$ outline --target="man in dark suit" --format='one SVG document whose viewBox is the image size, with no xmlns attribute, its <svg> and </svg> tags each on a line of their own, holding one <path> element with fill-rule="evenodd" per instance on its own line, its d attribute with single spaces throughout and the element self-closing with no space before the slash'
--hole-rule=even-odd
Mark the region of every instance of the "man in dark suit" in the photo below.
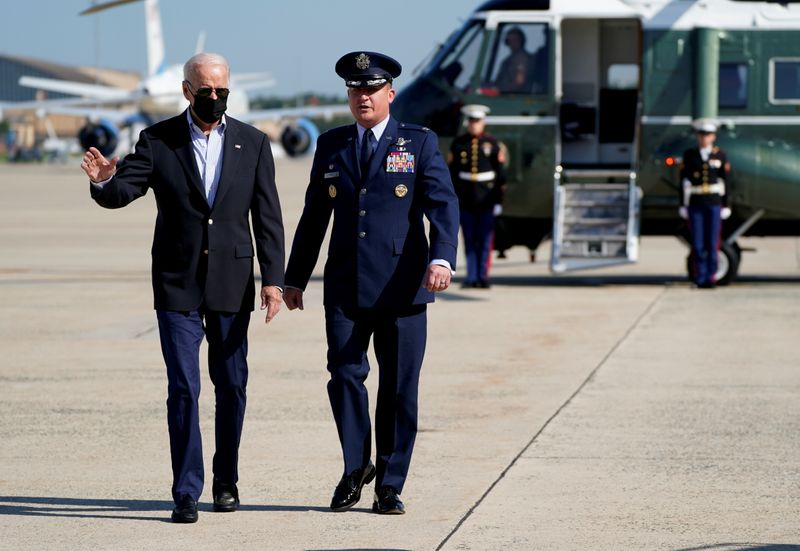
<svg viewBox="0 0 800 551">
<path fill-rule="evenodd" d="M 255 300 L 253 258 L 256 253 L 262 278 L 261 309 L 266 311 L 266 323 L 272 320 L 281 306 L 284 259 L 284 235 L 270 144 L 264 133 L 224 115 L 228 94 L 229 70 L 226 60 L 217 54 L 196 54 L 184 66 L 183 92 L 190 105 L 184 113 L 144 129 L 134 151 L 117 165 L 117 158 L 107 160 L 94 147 L 86 153 L 81 166 L 90 179 L 91 197 L 105 208 L 121 208 L 153 189 L 158 209 L 152 251 L 152 282 L 163 355 L 167 367 L 168 389 L 167 408 L 173 476 L 174 522 L 189 523 L 198 520 L 197 503 L 203 489 L 204 475 L 198 408 L 200 386 L 199 347 L 204 335 L 207 340 L 209 372 L 216 391 L 215 450 L 213 462 L 213 510 L 227 512 L 238 509 L 238 450 L 246 404 L 247 362 L 247 331 Z M 249 217 L 256 240 L 253 247 Z"/>
<path fill-rule="evenodd" d="M 383 514 L 402 514 L 405 509 L 400 497 L 407 475 L 416 434 L 418 385 L 426 338 L 426 305 L 449 286 L 456 258 L 459 213 L 457 199 L 434 133 L 426 128 L 397 122 L 388 113 L 395 94 L 391 81 L 401 73 L 401 65 L 387 56 L 372 52 L 352 52 L 339 59 L 335 71 L 346 81 L 350 109 L 357 124 L 336 128 L 319 137 L 304 208 L 294 239 L 285 279 L 287 287 L 284 299 L 289 309 L 303 308 L 303 292 L 314 268 L 332 212 L 334 220 L 324 278 L 324 297 L 330 378 L 328 392 L 344 455 L 344 472 L 331 500 L 331 510 L 344 511 L 358 502 L 363 485 L 377 479 L 373 510 Z M 367 392 L 364 383 L 368 373 L 367 349 L 372 336 L 379 367 L 379 387 L 375 417 L 376 463 L 371 462 L 371 431 Z M 429 241 L 425 234 L 423 215 L 430 221 Z"/>
</svg>

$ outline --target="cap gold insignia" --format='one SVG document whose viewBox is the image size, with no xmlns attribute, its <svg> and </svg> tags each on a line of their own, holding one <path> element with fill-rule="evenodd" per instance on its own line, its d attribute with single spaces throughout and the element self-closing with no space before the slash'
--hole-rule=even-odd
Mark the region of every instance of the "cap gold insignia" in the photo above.
<svg viewBox="0 0 800 551">
<path fill-rule="evenodd" d="M 370 64 L 370 59 L 368 55 L 364 53 L 360 53 L 356 58 L 356 64 L 357 68 L 363 70 L 369 68 Z"/>
<path fill-rule="evenodd" d="M 329 195 L 331 198 L 335 198 L 337 194 L 337 190 L 335 186 L 334 185 L 330 185 L 329 188 Z"/>
<path fill-rule="evenodd" d="M 406 185 L 400 184 L 395 187 L 394 192 L 397 197 L 402 198 L 408 193 L 408 189 Z"/>
</svg>

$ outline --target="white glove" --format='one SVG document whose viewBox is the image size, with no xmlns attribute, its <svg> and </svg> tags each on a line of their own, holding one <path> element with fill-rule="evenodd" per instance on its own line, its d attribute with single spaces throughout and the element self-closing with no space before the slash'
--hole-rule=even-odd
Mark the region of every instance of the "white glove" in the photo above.
<svg viewBox="0 0 800 551">
<path fill-rule="evenodd" d="M 722 220 L 726 220 L 730 217 L 732 212 L 730 208 L 724 205 L 721 209 L 720 215 Z"/>
<path fill-rule="evenodd" d="M 688 211 L 687 207 L 683 206 L 681 206 L 678 211 L 680 218 L 684 219 L 684 220 L 688 219 Z"/>
</svg>

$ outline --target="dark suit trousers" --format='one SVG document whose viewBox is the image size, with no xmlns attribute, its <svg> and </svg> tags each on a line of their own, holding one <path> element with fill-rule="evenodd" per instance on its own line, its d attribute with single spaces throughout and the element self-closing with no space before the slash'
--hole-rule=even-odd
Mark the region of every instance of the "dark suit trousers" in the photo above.
<svg viewBox="0 0 800 551">
<path fill-rule="evenodd" d="M 418 390 L 420 373 L 426 342 L 426 304 L 397 309 L 360 309 L 329 305 L 325 307 L 328 348 L 328 369 L 331 375 L 328 385 L 328 393 L 344 456 L 345 474 L 366 465 L 371 456 L 371 430 L 367 390 L 364 384 L 369 372 L 367 352 L 370 339 L 374 334 L 374 348 L 379 367 L 379 385 L 375 417 L 376 467 L 377 471 L 376 488 L 384 485 L 391 486 L 401 493 L 408 472 L 417 429 Z"/>
<path fill-rule="evenodd" d="M 201 307 L 199 311 L 183 312 L 157 310 L 162 351 L 167 368 L 168 388 L 167 410 L 173 477 L 172 495 L 176 503 L 185 495 L 198 501 L 204 485 L 204 470 L 198 408 L 200 389 L 199 350 L 204 335 L 208 342 L 208 362 L 210 377 L 215 389 L 216 406 L 215 417 L 215 440 L 216 448 L 213 460 L 213 473 L 215 479 L 225 483 L 236 483 L 238 479 L 238 452 L 246 404 L 247 364 L 247 332 L 251 312 L 231 313 L 212 312 Z"/>
</svg>

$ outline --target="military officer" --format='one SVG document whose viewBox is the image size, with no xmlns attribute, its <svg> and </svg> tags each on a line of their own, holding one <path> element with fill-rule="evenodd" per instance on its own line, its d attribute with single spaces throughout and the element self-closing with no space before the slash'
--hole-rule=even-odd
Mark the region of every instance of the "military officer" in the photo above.
<svg viewBox="0 0 800 551">
<path fill-rule="evenodd" d="M 400 495 L 404 488 L 417 429 L 417 402 L 419 377 L 426 343 L 426 306 L 434 300 L 434 293 L 448 289 L 456 260 L 458 221 L 457 199 L 435 133 L 423 127 L 399 122 L 390 116 L 390 106 L 396 94 L 391 82 L 401 73 L 400 63 L 385 55 L 373 52 L 350 52 L 339 59 L 334 69 L 346 84 L 349 107 L 357 124 L 336 128 L 319 136 L 303 210 L 294 239 L 286 274 L 285 302 L 290 310 L 303 309 L 303 294 L 314 267 L 332 212 L 333 226 L 324 274 L 324 300 L 327 342 L 328 393 L 343 452 L 344 469 L 329 506 L 334 511 L 345 511 L 359 501 L 363 486 L 375 479 L 374 512 L 399 515 L 406 511 Z M 364 382 L 369 372 L 367 349 L 372 336 L 379 369 L 379 386 L 375 416 L 376 461 L 371 461 L 371 430 L 367 392 Z M 426 239 L 423 214 L 431 225 Z"/>
<path fill-rule="evenodd" d="M 482 105 L 466 105 L 461 109 L 466 118 L 467 133 L 459 136 L 452 142 L 448 158 L 453 184 L 459 199 L 460 219 L 463 234 L 467 265 L 467 276 L 461 287 L 490 288 L 488 275 L 495 211 L 502 202 L 502 189 L 505 180 L 504 173 L 505 154 L 497 139 L 485 132 L 486 122 L 485 118 L 490 109 Z"/>
<path fill-rule="evenodd" d="M 727 179 L 730 172 L 730 166 L 724 151 L 715 145 L 717 126 L 716 122 L 710 119 L 697 119 L 693 124 L 698 146 L 689 149 L 684 153 L 680 171 L 681 181 L 681 191 L 679 215 L 687 221 L 690 235 L 693 282 L 700 288 L 714 288 L 721 234 L 721 220 L 727 219 L 731 213 L 728 203 Z"/>
</svg>

